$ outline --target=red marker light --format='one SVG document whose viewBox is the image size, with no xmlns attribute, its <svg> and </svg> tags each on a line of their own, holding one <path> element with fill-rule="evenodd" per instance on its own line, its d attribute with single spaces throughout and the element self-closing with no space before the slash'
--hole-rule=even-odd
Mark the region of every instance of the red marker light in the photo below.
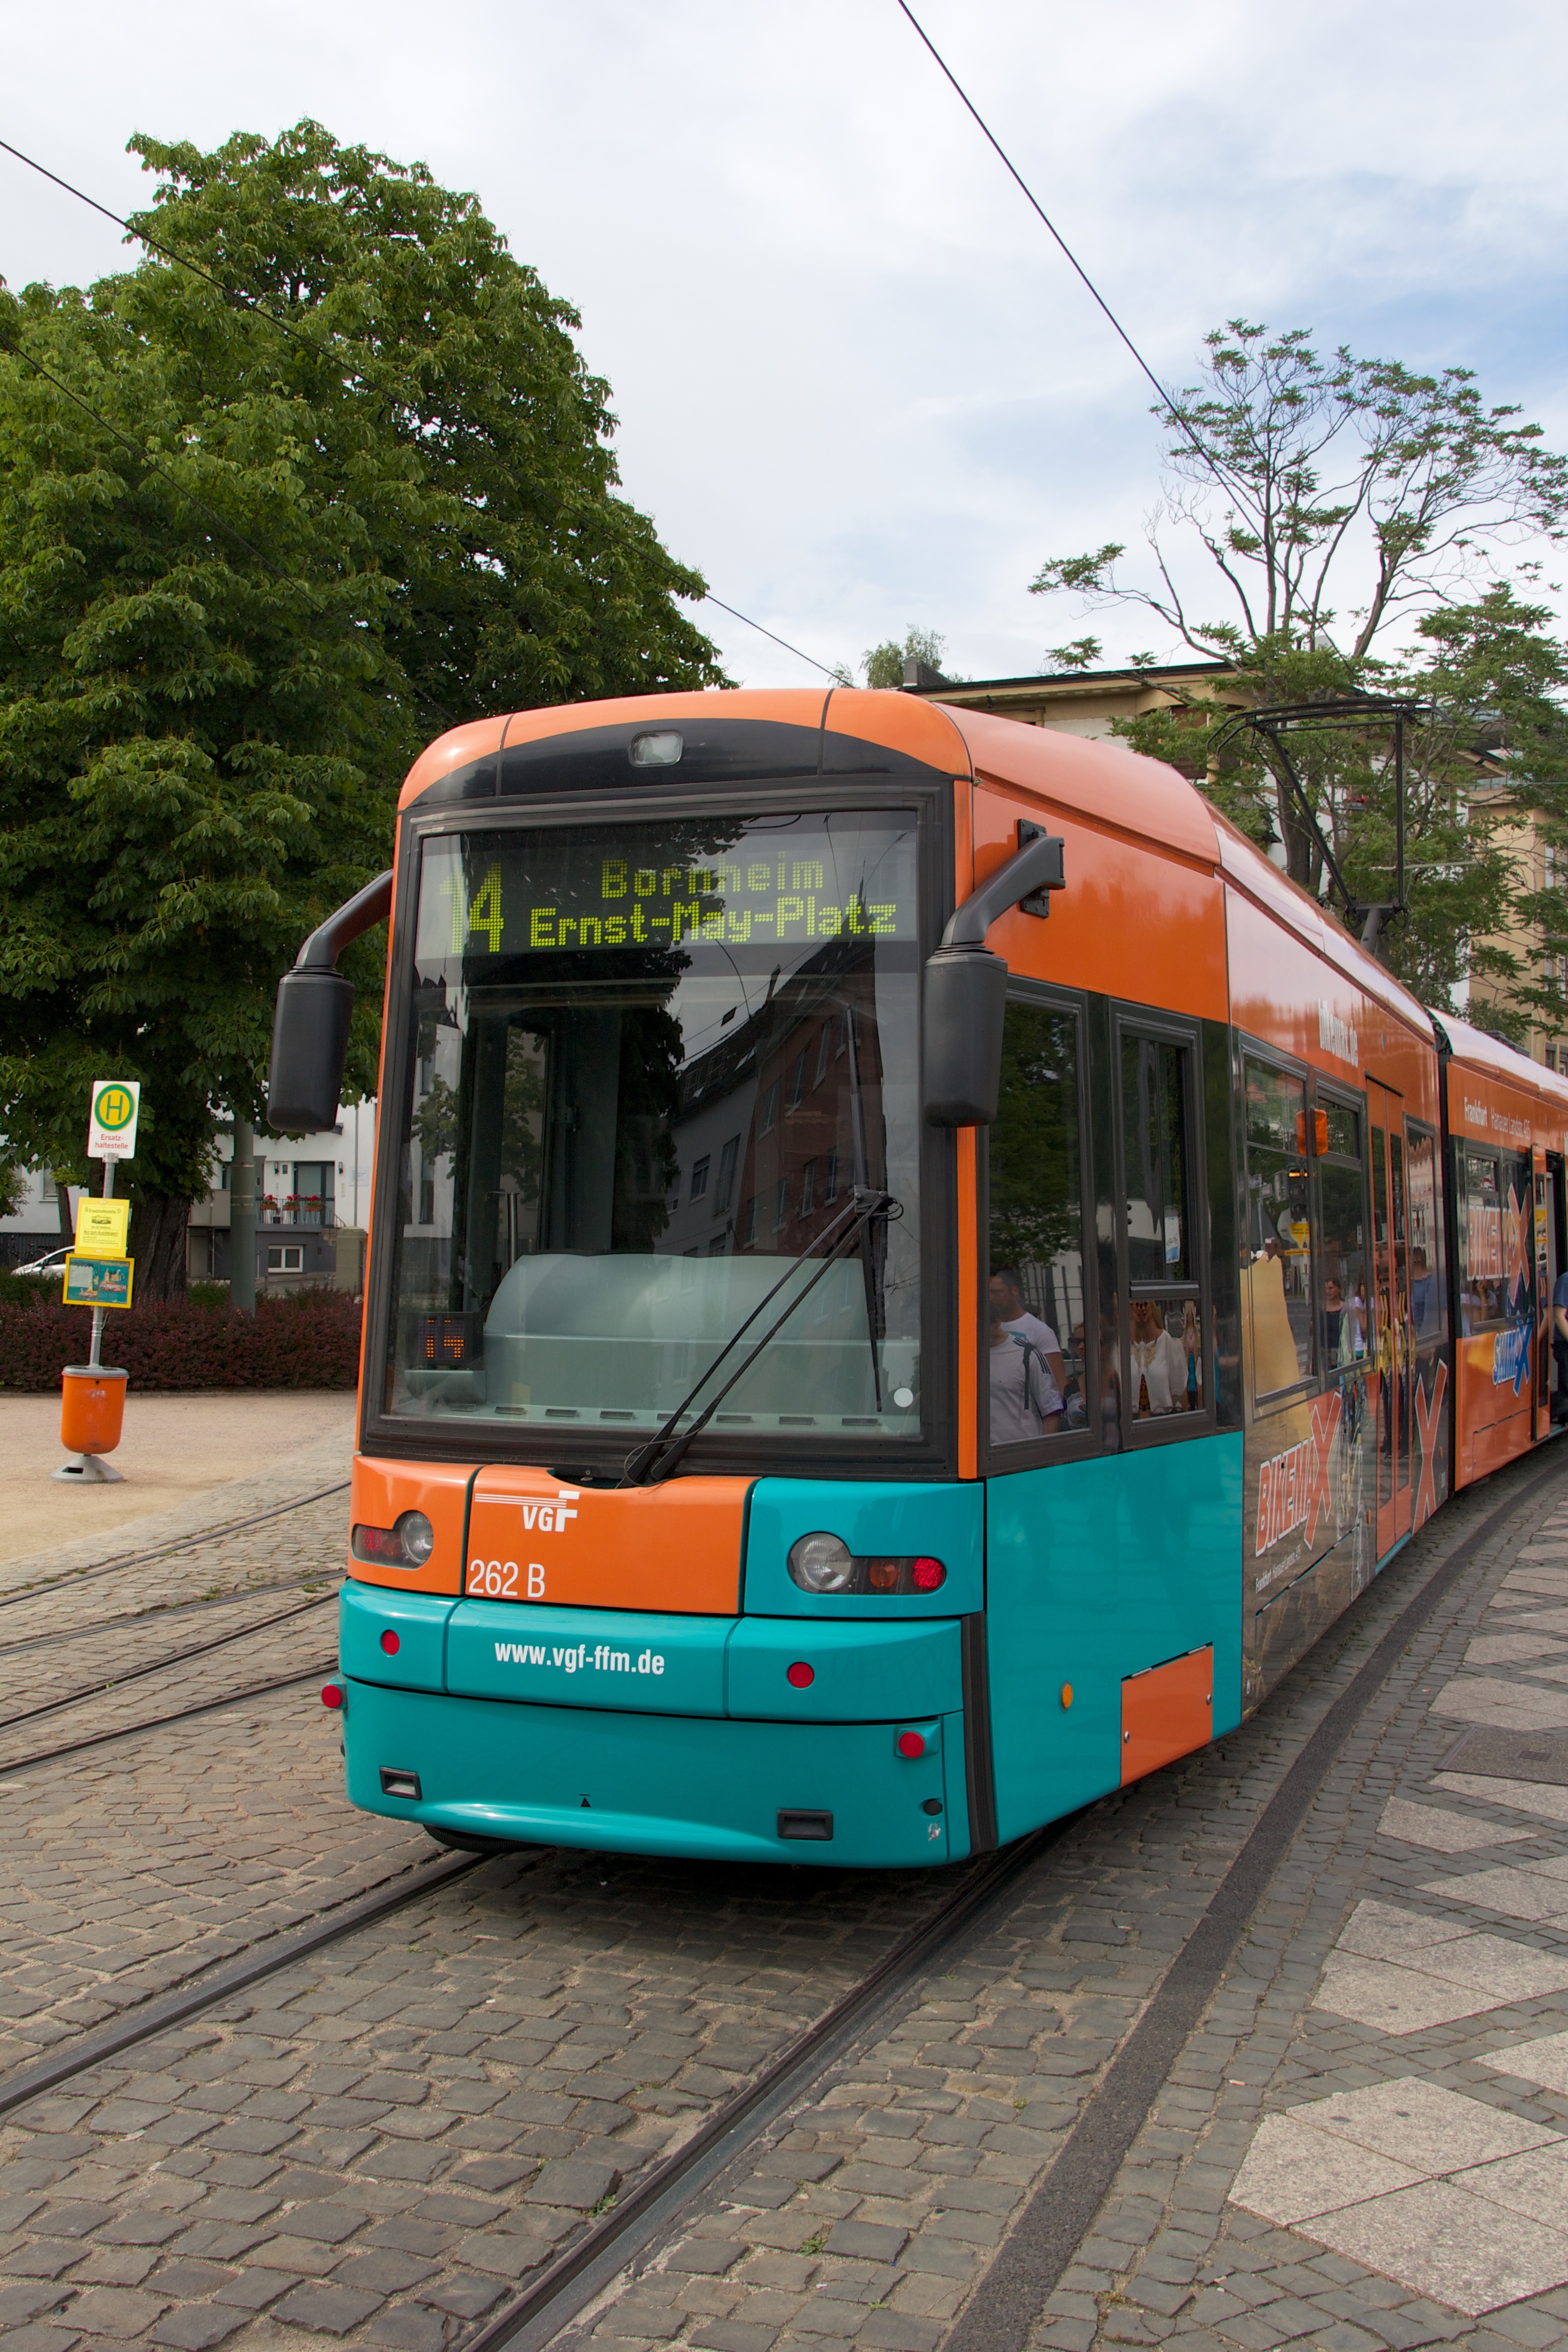
<svg viewBox="0 0 1568 2352">
<path fill-rule="evenodd" d="M 397 1633 L 390 1628 L 383 1632 L 380 1637 L 380 1644 L 384 1652 L 389 1655 L 396 1655 L 400 1649 L 400 1638 Z"/>
<path fill-rule="evenodd" d="M 920 1732 L 910 1730 L 900 1735 L 897 1744 L 899 1753 L 906 1759 L 918 1759 L 926 1753 L 926 1739 Z"/>
<path fill-rule="evenodd" d="M 331 1710 L 342 1709 L 344 1704 L 345 1693 L 340 1685 L 329 1683 L 321 1688 L 321 1696 L 322 1706 Z"/>
<path fill-rule="evenodd" d="M 945 1566 L 940 1559 L 928 1556 L 921 1556 L 914 1560 L 912 1570 L 912 1583 L 916 1591 L 928 1592 L 939 1590 L 945 1581 Z"/>
<path fill-rule="evenodd" d="M 790 1685 L 798 1689 L 805 1689 L 815 1682 L 815 1670 L 808 1663 L 796 1662 L 788 1665 L 786 1677 Z"/>
</svg>

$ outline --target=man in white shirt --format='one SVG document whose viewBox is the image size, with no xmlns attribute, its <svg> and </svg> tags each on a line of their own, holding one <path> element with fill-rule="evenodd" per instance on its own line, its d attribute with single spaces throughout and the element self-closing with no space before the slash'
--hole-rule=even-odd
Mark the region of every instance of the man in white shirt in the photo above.
<svg viewBox="0 0 1568 2352">
<path fill-rule="evenodd" d="M 993 1273 L 989 1285 L 989 1307 L 992 1319 L 1016 1339 L 1023 1339 L 1042 1359 L 1045 1373 L 1041 1408 L 1047 1428 L 1056 1425 L 1051 1417 L 1063 1413 L 1067 1375 L 1058 1337 L 1042 1319 L 1026 1311 L 1011 1272 Z"/>
</svg>

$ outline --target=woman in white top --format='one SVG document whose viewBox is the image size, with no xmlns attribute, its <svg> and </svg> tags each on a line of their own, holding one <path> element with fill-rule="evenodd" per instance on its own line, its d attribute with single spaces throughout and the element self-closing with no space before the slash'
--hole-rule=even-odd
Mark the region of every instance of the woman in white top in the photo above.
<svg viewBox="0 0 1568 2352">
<path fill-rule="evenodd" d="M 1131 1373 L 1134 1417 L 1168 1414 L 1186 1408 L 1187 1358 L 1184 1349 L 1165 1327 L 1162 1307 L 1156 1300 L 1142 1299 L 1133 1301 Z"/>
</svg>

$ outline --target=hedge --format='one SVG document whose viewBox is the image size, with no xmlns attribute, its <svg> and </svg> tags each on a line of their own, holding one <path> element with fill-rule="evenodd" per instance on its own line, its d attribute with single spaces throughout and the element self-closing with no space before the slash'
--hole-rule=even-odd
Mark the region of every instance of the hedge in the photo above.
<svg viewBox="0 0 1568 2352">
<path fill-rule="evenodd" d="M 139 1305 L 106 1317 L 102 1360 L 126 1370 L 132 1387 L 146 1391 L 353 1388 L 358 1378 L 362 1308 L 343 1292 L 310 1291 L 258 1301 L 253 1317 L 233 1307 L 180 1303 Z M 0 1391 L 56 1391 L 66 1365 L 85 1363 L 90 1345 L 90 1309 L 62 1306 L 57 1298 L 22 1305 L 0 1299 Z"/>
</svg>

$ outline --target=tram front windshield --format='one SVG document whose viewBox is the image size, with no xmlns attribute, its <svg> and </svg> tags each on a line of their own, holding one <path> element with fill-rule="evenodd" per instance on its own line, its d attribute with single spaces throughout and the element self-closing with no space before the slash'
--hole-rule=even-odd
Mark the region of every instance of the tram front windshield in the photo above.
<svg viewBox="0 0 1568 2352">
<path fill-rule="evenodd" d="M 795 1298 L 800 1301 L 717 1408 L 716 1434 L 805 1436 L 815 1444 L 917 1436 L 920 1425 L 918 996 L 915 815 L 881 810 L 542 827 L 426 837 L 421 852 L 384 1403 L 395 1416 L 639 1440 L 661 1425 L 783 1276 L 784 1285 L 690 1405 L 699 1413 Z M 856 1191 L 891 1194 L 892 1212 L 853 1231 Z M 851 1251 L 819 1272 L 824 1252 L 847 1234 Z"/>
</svg>

